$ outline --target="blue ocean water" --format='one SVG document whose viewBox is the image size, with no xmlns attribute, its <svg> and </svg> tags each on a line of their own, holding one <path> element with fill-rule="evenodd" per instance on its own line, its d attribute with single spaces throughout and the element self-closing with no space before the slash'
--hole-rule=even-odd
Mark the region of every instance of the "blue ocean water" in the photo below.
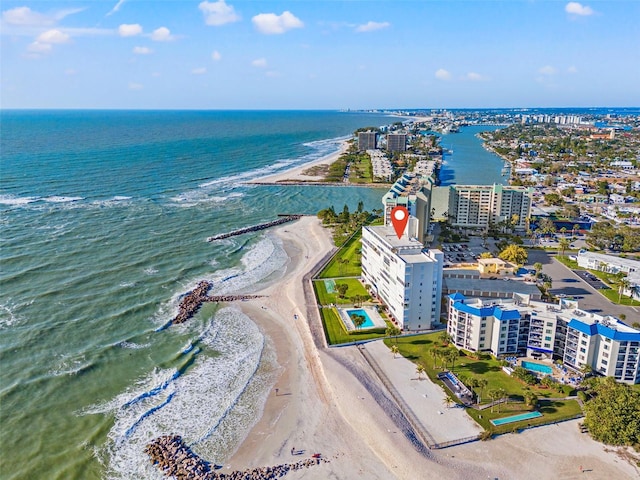
<svg viewBox="0 0 640 480">
<path fill-rule="evenodd" d="M 177 310 L 179 297 L 202 279 L 212 280 L 217 293 L 255 291 L 257 285 L 283 275 L 288 259 L 280 243 L 267 232 L 244 235 L 209 244 L 208 236 L 275 219 L 278 212 L 313 214 L 328 206 L 355 208 L 360 200 L 367 209 L 379 208 L 383 190 L 366 188 L 271 186 L 249 185 L 243 182 L 335 152 L 340 141 L 358 127 L 388 125 L 394 120 L 381 115 L 332 112 L 229 112 L 3 111 L 1 115 L 0 214 L 0 446 L 0 475 L 4 478 L 161 478 L 142 452 L 147 441 L 161 434 L 179 433 L 210 461 L 223 462 L 250 428 L 273 381 L 273 353 L 255 323 L 232 307 L 206 306 L 187 324 L 162 329 Z"/>
</svg>

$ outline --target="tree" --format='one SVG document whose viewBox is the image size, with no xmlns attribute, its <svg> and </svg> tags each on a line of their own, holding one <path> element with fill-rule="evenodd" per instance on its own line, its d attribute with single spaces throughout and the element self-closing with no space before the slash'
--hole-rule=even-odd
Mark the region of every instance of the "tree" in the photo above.
<svg viewBox="0 0 640 480">
<path fill-rule="evenodd" d="M 395 338 L 396 344 L 397 342 L 397 336 L 401 334 L 401 329 L 394 325 L 393 326 L 387 327 L 384 333 L 388 336 L 394 336 Z"/>
<path fill-rule="evenodd" d="M 345 284 L 337 284 L 335 285 L 335 289 L 338 293 L 340 298 L 345 298 L 346 293 L 349 287 L 348 284 L 344 283 Z"/>
<path fill-rule="evenodd" d="M 425 372 L 425 368 L 422 364 L 418 364 L 416 367 L 416 371 L 419 380 L 421 379 L 421 375 Z"/>
<path fill-rule="evenodd" d="M 489 252 L 483 252 L 480 254 L 480 258 L 482 259 L 486 259 L 495 258 L 492 256 L 494 255 Z"/>
<path fill-rule="evenodd" d="M 454 347 L 446 350 L 446 358 L 448 362 L 451 362 L 452 366 L 451 370 L 454 371 L 455 365 L 455 363 L 459 356 L 459 351 Z"/>
<path fill-rule="evenodd" d="M 559 242 L 559 246 L 561 253 L 562 256 L 564 256 L 565 250 L 570 247 L 570 242 L 567 238 L 563 237 L 564 238 L 560 238 Z"/>
<path fill-rule="evenodd" d="M 399 353 L 399 349 L 397 345 L 392 345 L 390 349 L 391 353 L 392 353 L 394 358 L 396 358 L 397 354 Z"/>
<path fill-rule="evenodd" d="M 442 331 L 439 335 L 438 338 L 443 345 L 448 345 L 451 340 L 451 338 L 450 334 L 446 331 Z"/>
<path fill-rule="evenodd" d="M 443 399 L 443 403 L 445 404 L 446 408 L 450 408 L 450 407 L 453 402 L 453 401 L 447 394 Z"/>
<path fill-rule="evenodd" d="M 536 272 L 536 277 L 538 278 L 541 276 L 543 267 L 542 263 L 538 262 L 537 261 L 534 265 L 534 268 Z"/>
<path fill-rule="evenodd" d="M 357 329 L 359 330 L 365 322 L 366 318 L 362 315 L 354 313 L 353 312 L 350 316 L 350 317 L 356 328 Z"/>
<path fill-rule="evenodd" d="M 586 363 L 580 367 L 580 373 L 582 374 L 583 378 L 590 376 L 593 372 L 592 366 Z"/>
<path fill-rule="evenodd" d="M 577 231 L 579 231 L 580 227 L 578 224 L 574 224 L 572 228 L 572 236 L 575 237 Z"/>
<path fill-rule="evenodd" d="M 482 397 L 484 390 L 488 385 L 488 380 L 484 378 L 480 378 L 479 380 L 478 378 L 478 386 L 480 389 L 480 397 Z M 481 398 L 477 400 L 480 402 Z"/>
<path fill-rule="evenodd" d="M 502 250 L 498 256 L 501 259 L 520 266 L 524 265 L 526 262 L 528 257 L 528 253 L 526 249 L 522 247 L 515 245 L 509 245 L 503 250 Z"/>
<path fill-rule="evenodd" d="M 525 405 L 534 408 L 537 406 L 538 401 L 538 397 L 534 392 L 530 391 L 526 391 L 523 396 L 524 396 Z"/>
<path fill-rule="evenodd" d="M 622 278 L 619 283 L 618 291 L 619 295 L 619 304 L 621 301 L 621 297 L 624 292 L 630 288 L 631 282 L 627 279 L 629 278 Z"/>
<path fill-rule="evenodd" d="M 640 391 L 633 390 L 629 385 L 617 383 L 612 377 L 606 377 L 598 382 L 594 389 L 595 397 L 586 403 L 584 407 L 585 415 L 584 423 L 593 438 L 606 444 L 615 445 L 634 445 L 640 443 Z"/>
</svg>

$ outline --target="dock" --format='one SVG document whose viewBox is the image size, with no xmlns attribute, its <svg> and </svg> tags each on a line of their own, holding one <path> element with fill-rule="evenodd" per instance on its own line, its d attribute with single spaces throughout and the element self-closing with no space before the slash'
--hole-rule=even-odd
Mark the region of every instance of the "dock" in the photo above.
<svg viewBox="0 0 640 480">
<path fill-rule="evenodd" d="M 207 242 L 212 242 L 216 240 L 226 239 L 227 238 L 243 234 L 263 230 L 275 226 L 294 221 L 299 219 L 304 215 L 298 214 L 283 216 L 277 220 L 252 226 L 213 236 L 207 238 Z"/>
</svg>

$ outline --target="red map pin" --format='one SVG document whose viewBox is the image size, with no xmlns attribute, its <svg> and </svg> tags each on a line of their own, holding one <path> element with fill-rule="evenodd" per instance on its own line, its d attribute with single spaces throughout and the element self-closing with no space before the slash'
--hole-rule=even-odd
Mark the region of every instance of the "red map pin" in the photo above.
<svg viewBox="0 0 640 480">
<path fill-rule="evenodd" d="M 401 238 L 404 231 L 407 225 L 409 216 L 408 210 L 402 206 L 397 206 L 392 209 L 391 214 L 391 221 L 395 231 L 399 239 Z"/>
</svg>

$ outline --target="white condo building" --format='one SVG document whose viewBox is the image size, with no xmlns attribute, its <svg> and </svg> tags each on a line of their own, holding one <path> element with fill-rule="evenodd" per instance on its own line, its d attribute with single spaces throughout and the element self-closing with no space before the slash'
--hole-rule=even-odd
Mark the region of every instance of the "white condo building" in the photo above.
<svg viewBox="0 0 640 480">
<path fill-rule="evenodd" d="M 513 299 L 489 299 L 467 298 L 459 292 L 448 296 L 448 318 L 447 331 L 457 347 L 472 351 L 487 351 L 496 355 L 515 354 L 562 359 L 565 366 L 579 371 L 584 365 L 588 365 L 599 374 L 613 377 L 618 381 L 631 384 L 640 383 L 640 331 L 626 325 L 614 317 L 580 310 L 576 301 L 562 300 L 556 305 L 531 301 L 524 295 L 514 294 Z"/>
<path fill-rule="evenodd" d="M 414 237 L 418 224 L 417 220 L 411 217 L 404 234 L 399 239 L 391 225 L 363 227 L 362 238 L 362 275 L 364 283 L 370 285 L 373 291 L 387 307 L 393 320 L 405 331 L 430 330 L 434 323 L 439 323 L 441 308 L 443 253 L 439 250 L 428 250 Z"/>
</svg>

